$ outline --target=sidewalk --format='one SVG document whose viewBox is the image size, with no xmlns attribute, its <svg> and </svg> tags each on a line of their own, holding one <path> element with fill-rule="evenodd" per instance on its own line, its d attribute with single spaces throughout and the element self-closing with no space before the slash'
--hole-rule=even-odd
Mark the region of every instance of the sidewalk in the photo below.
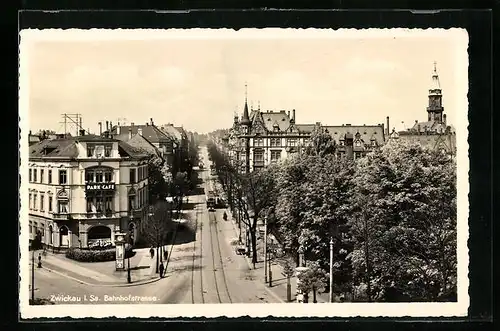
<svg viewBox="0 0 500 331">
<path fill-rule="evenodd" d="M 160 279 L 155 272 L 155 265 L 156 259 L 151 259 L 148 249 L 138 249 L 134 257 L 130 258 L 131 275 L 132 283 L 127 283 L 127 271 L 116 271 L 115 266 L 115 261 L 90 263 L 84 263 L 71 260 L 62 255 L 47 252 L 46 256 L 42 256 L 42 268 L 52 271 L 60 275 L 74 280 L 80 283 L 93 286 L 133 286 L 146 284 Z"/>
<path fill-rule="evenodd" d="M 257 270 L 258 270 L 256 274 L 259 281 L 263 284 L 265 284 L 267 290 L 273 293 L 280 298 L 283 302 L 287 302 L 287 278 L 282 274 L 283 268 L 276 260 L 271 263 L 272 273 L 272 286 L 269 288 L 269 283 L 265 283 L 264 269 L 264 252 L 263 248 L 264 246 L 263 237 L 257 234 L 257 262 L 253 268 L 252 257 L 245 257 L 250 268 Z M 297 277 L 295 276 L 290 277 L 291 291 L 291 301 L 292 303 L 296 302 L 296 289 Z M 318 303 L 328 303 L 328 293 L 316 293 L 316 299 Z M 234 230 L 237 236 L 239 231 L 236 222 L 233 218 L 229 208 L 227 210 L 228 218 L 233 225 Z M 242 239 L 244 240 L 246 233 L 246 229 L 242 227 Z M 257 232 L 264 229 L 264 225 L 259 223 Z M 309 303 L 312 303 L 313 298 L 311 292 L 309 298 Z M 268 266 L 269 268 L 269 261 Z"/>
</svg>

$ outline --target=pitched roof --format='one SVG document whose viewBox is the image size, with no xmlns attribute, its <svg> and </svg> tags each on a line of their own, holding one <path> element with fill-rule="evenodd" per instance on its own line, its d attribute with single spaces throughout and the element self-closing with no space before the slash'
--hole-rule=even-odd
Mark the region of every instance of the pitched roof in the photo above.
<svg viewBox="0 0 500 331">
<path fill-rule="evenodd" d="M 269 131 L 273 132 L 275 127 L 279 128 L 279 131 L 286 131 L 290 126 L 290 119 L 286 112 L 283 110 L 281 111 L 271 111 L 261 112 L 261 117 L 263 121 L 265 128 Z"/>
<path fill-rule="evenodd" d="M 305 132 L 309 133 L 313 132 L 316 126 L 315 124 L 295 124 L 295 126 L 299 131 L 300 132 Z"/>
<path fill-rule="evenodd" d="M 160 127 L 161 131 L 168 135 L 174 139 L 181 141 L 182 139 L 182 135 L 180 131 L 171 124 L 166 124 L 168 125 L 161 125 Z"/>
<path fill-rule="evenodd" d="M 142 130 L 142 135 L 148 139 L 152 143 L 159 143 L 169 139 L 170 137 L 165 134 L 164 132 L 154 125 L 148 125 L 120 126 L 120 133 L 118 134 L 117 126 L 114 126 L 111 131 L 111 133 L 115 138 L 126 142 L 129 138 L 129 132 L 131 131 L 132 135 L 136 135 L 141 128 Z"/>
<path fill-rule="evenodd" d="M 76 158 L 78 155 L 78 149 L 75 140 L 72 138 L 63 138 L 65 139 L 44 140 L 29 147 L 29 157 L 48 157 L 71 158 Z"/>
<path fill-rule="evenodd" d="M 339 142 L 341 138 L 346 137 L 350 138 L 354 138 L 358 132 L 360 134 L 360 138 L 364 143 L 368 144 L 373 139 L 378 143 L 376 144 L 382 145 L 385 141 L 383 126 L 382 125 L 366 126 L 367 125 L 359 126 L 344 125 L 340 126 L 322 126 L 323 130 L 330 134 L 336 142 Z"/>
<path fill-rule="evenodd" d="M 147 156 L 144 152 L 136 148 L 135 148 L 124 142 L 119 140 L 93 135 L 86 135 L 84 136 L 79 136 L 54 139 L 46 139 L 29 147 L 29 156 L 35 158 L 53 157 L 70 159 L 78 157 L 79 152 L 77 144 L 80 142 L 118 142 L 120 157 L 142 158 Z"/>
<path fill-rule="evenodd" d="M 409 130 L 424 133 L 428 131 L 432 131 L 438 133 L 445 133 L 447 129 L 447 125 L 442 122 L 436 121 L 427 121 L 423 122 L 419 122 L 415 123 L 413 127 Z M 454 128 L 450 126 L 450 130 L 454 132 Z"/>
<path fill-rule="evenodd" d="M 161 154 L 156 146 L 155 146 L 145 137 L 138 134 L 137 134 L 132 137 L 132 138 L 127 140 L 126 143 L 133 147 L 151 154 L 161 157 Z"/>
</svg>

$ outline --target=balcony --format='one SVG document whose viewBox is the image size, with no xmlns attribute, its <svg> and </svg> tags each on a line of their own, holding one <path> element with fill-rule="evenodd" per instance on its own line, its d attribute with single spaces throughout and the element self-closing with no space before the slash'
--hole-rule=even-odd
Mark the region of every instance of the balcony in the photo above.
<svg viewBox="0 0 500 331">
<path fill-rule="evenodd" d="M 89 212 L 85 213 L 77 214 L 78 218 L 96 219 L 107 218 L 115 218 L 120 216 L 118 212 L 108 211 L 104 211 L 102 212 Z"/>
<path fill-rule="evenodd" d="M 53 219 L 60 220 L 68 220 L 70 217 L 71 216 L 67 213 L 52 213 L 53 217 Z"/>
</svg>

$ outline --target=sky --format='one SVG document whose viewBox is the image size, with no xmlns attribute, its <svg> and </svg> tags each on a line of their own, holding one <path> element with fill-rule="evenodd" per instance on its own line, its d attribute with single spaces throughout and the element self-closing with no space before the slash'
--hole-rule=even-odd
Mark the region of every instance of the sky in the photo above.
<svg viewBox="0 0 500 331">
<path fill-rule="evenodd" d="M 171 123 L 199 133 L 204 133 L 232 126 L 235 111 L 242 115 L 246 83 L 249 106 L 263 110 L 296 110 L 296 123 L 320 123 L 327 125 L 372 125 L 386 122 L 386 116 L 390 116 L 390 126 L 398 130 L 413 126 L 414 120 L 425 121 L 432 70 L 436 61 L 443 95 L 443 103 L 448 121 L 451 125 L 466 115 L 467 73 L 467 34 L 456 30 L 433 32 L 429 30 L 377 30 L 373 35 L 367 30 L 353 30 L 351 34 L 330 30 L 223 30 L 199 30 L 128 31 L 124 30 L 33 30 L 21 32 L 20 61 L 21 103 L 27 112 L 30 130 L 49 129 L 61 132 L 65 129 L 61 122 L 63 113 L 78 113 L 82 115 L 83 126 L 93 133 L 98 132 L 98 121 L 144 124 L 152 118 L 157 125 Z"/>
</svg>

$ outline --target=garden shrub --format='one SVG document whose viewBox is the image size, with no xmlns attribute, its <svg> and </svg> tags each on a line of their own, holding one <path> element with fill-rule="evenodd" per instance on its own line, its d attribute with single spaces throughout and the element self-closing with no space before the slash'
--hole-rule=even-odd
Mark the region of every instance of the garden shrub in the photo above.
<svg viewBox="0 0 500 331">
<path fill-rule="evenodd" d="M 67 258 L 77 261 L 82 262 L 103 262 L 114 261 L 116 258 L 116 252 L 115 248 L 100 250 L 85 249 L 75 248 L 70 248 L 65 254 Z M 130 249 L 125 251 L 125 258 L 132 257 L 136 254 L 133 250 Z"/>
</svg>

